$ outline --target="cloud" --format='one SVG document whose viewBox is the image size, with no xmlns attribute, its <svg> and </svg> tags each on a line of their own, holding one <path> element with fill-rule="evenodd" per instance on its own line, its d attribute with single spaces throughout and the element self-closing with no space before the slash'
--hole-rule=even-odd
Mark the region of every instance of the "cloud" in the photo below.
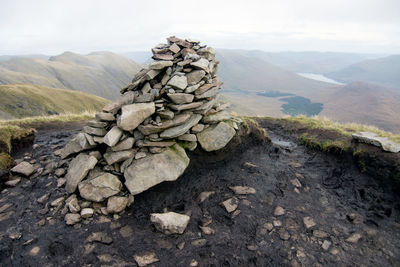
<svg viewBox="0 0 400 267">
<path fill-rule="evenodd" d="M 197 38 L 208 44 L 220 47 L 273 50 L 323 50 L 339 48 L 345 51 L 400 53 L 400 17 L 397 12 L 400 8 L 400 1 L 388 0 L 377 1 L 373 0 L 311 0 L 293 1 L 285 0 L 209 1 L 180 1 L 174 0 L 164 1 L 80 0 L 59 1 L 49 0 L 5 0 L 0 2 L 0 33 L 3 38 L 0 42 L 0 54 L 21 53 L 44 53 L 53 54 L 68 50 L 79 52 L 89 52 L 95 50 L 107 50 L 122 51 L 147 50 L 157 43 L 165 41 L 165 37 L 173 34 L 184 37 L 189 36 Z"/>
</svg>

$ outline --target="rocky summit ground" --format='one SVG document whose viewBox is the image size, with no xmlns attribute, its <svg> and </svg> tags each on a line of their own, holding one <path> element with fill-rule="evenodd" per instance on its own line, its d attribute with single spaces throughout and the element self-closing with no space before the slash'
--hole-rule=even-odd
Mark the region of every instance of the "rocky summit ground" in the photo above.
<svg viewBox="0 0 400 267">
<path fill-rule="evenodd" d="M 377 179 L 360 172 L 353 161 L 344 155 L 335 155 L 312 151 L 296 143 L 295 137 L 281 127 L 266 123 L 262 123 L 273 143 L 265 143 L 251 135 L 237 146 L 229 146 L 219 153 L 207 153 L 197 150 L 190 154 L 191 162 L 184 175 L 174 182 L 165 182 L 135 197 L 135 203 L 121 215 L 107 216 L 99 214 L 74 226 L 66 225 L 61 211 L 53 201 L 66 195 L 64 187 L 59 184 L 55 172 L 61 176 L 68 163 L 54 156 L 53 152 L 65 145 L 68 140 L 78 133 L 81 125 L 44 128 L 37 133 L 34 148 L 20 153 L 20 157 L 32 162 L 41 174 L 29 180 L 24 178 L 14 187 L 3 187 L 0 197 L 0 266 L 136 266 L 151 262 L 152 266 L 400 266 L 400 228 L 399 197 L 390 184 L 382 185 Z M 150 213 L 167 211 L 191 215 L 190 221 L 183 235 L 166 235 L 157 231 L 150 221 Z"/>
</svg>

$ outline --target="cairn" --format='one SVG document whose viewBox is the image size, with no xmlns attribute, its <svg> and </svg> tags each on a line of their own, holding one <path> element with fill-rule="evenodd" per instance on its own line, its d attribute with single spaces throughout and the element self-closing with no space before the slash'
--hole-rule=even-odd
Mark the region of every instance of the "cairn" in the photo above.
<svg viewBox="0 0 400 267">
<path fill-rule="evenodd" d="M 133 202 L 133 196 L 142 192 L 164 181 L 174 181 L 183 173 L 189 164 L 189 158 L 184 150 L 194 151 L 199 144 L 204 151 L 214 151 L 225 147 L 235 134 L 240 120 L 233 117 L 225 110 L 229 105 L 220 101 L 219 90 L 222 84 L 217 75 L 218 65 L 213 48 L 201 45 L 199 41 L 170 37 L 167 44 L 161 44 L 152 49 L 154 61 L 134 76 L 131 84 L 121 90 L 122 96 L 117 100 L 105 106 L 101 113 L 96 114 L 96 120 L 88 122 L 81 132 L 64 147 L 61 154 L 63 159 L 73 155 L 66 177 L 66 191 L 72 195 L 66 201 L 70 213 L 66 217 L 71 222 L 78 220 L 79 207 L 75 193 L 78 190 L 80 197 L 88 201 L 99 202 L 108 201 L 103 213 L 116 213 L 122 211 Z"/>
</svg>

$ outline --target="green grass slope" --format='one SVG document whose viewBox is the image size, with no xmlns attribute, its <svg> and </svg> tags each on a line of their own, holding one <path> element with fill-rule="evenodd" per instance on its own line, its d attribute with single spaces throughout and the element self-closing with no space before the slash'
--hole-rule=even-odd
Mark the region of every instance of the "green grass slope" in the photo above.
<svg viewBox="0 0 400 267">
<path fill-rule="evenodd" d="M 19 83 L 36 84 L 50 87 L 77 90 L 79 90 L 109 99 L 116 99 L 119 95 L 119 90 L 128 84 L 136 73 L 140 70 L 141 66 L 131 60 L 116 54 L 109 52 L 96 52 L 86 55 L 82 55 L 70 52 L 66 52 L 60 55 L 51 57 L 47 60 L 38 58 L 20 57 L 11 58 L 10 60 L 0 62 L 0 84 L 10 84 Z"/>
<path fill-rule="evenodd" d="M 42 116 L 56 114 L 81 113 L 87 111 L 95 111 L 100 109 L 110 101 L 103 98 L 78 91 L 74 91 L 70 90 L 53 88 L 36 85 L 26 84 L 10 84 L 8 85 L 0 85 L 0 119 L 12 119 L 35 116 Z"/>
<path fill-rule="evenodd" d="M 328 77 L 344 83 L 348 83 L 358 81 L 362 81 L 375 83 L 384 86 L 395 89 L 400 90 L 400 55 L 395 55 L 386 57 L 372 60 L 368 60 L 355 64 L 349 66 L 337 71 L 324 74 Z"/>
</svg>

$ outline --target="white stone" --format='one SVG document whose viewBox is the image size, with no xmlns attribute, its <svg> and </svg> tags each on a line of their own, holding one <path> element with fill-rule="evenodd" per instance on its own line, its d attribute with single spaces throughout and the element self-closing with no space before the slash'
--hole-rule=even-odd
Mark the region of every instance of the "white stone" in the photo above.
<svg viewBox="0 0 400 267">
<path fill-rule="evenodd" d="M 151 221 L 155 226 L 158 230 L 166 234 L 182 234 L 185 230 L 189 222 L 190 218 L 189 216 L 183 214 L 179 214 L 174 212 L 168 212 L 166 213 L 152 213 L 150 219 Z"/>
</svg>

